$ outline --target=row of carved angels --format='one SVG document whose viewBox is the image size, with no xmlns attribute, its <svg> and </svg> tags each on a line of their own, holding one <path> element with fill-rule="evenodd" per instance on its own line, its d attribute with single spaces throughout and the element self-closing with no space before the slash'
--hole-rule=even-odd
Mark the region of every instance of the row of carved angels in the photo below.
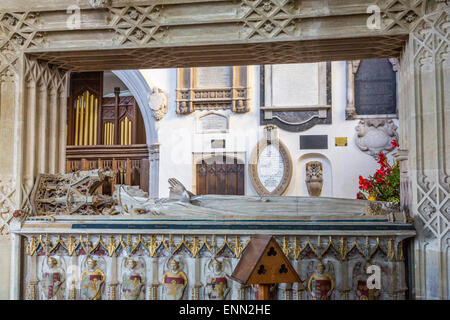
<svg viewBox="0 0 450 320">
<path fill-rule="evenodd" d="M 103 257 L 97 257 L 87 256 L 82 263 L 83 272 L 78 276 L 76 271 L 72 266 L 67 269 L 64 259 L 59 259 L 53 256 L 49 256 L 42 260 L 41 274 L 39 278 L 41 287 L 41 300 L 63 300 L 66 282 L 70 288 L 78 288 L 81 300 L 99 300 L 103 298 L 106 280 L 106 262 Z M 336 277 L 333 263 L 329 260 L 325 265 L 324 261 L 310 261 L 307 265 L 307 278 L 298 285 L 307 290 L 312 300 L 329 300 L 336 289 Z M 121 300 L 137 300 L 142 298 L 146 285 L 146 265 L 143 257 L 133 258 L 124 256 L 119 267 L 120 277 L 118 283 Z M 204 266 L 205 281 L 203 285 L 205 290 L 205 298 L 212 300 L 222 300 L 227 298 L 231 290 L 231 281 L 230 276 L 232 267 L 231 262 L 227 259 L 211 258 Z M 164 266 L 165 271 L 161 279 L 163 298 L 169 300 L 182 300 L 189 281 L 185 271 L 186 267 L 182 259 L 173 257 L 166 258 Z M 358 261 L 353 267 L 352 284 L 356 299 L 377 299 L 380 294 L 380 288 L 373 288 L 368 281 L 368 272 L 371 268 L 371 264 Z M 70 275 L 66 280 L 66 269 Z"/>
</svg>

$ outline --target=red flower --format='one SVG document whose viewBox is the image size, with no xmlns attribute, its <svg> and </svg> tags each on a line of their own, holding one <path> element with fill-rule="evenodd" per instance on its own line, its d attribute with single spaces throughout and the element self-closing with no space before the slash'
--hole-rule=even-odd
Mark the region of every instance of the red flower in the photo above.
<svg viewBox="0 0 450 320">
<path fill-rule="evenodd" d="M 399 148 L 399 144 L 398 146 L 397 140 L 393 139 L 391 143 L 393 148 Z"/>
<path fill-rule="evenodd" d="M 377 161 L 381 166 L 383 169 L 386 165 L 387 161 L 386 157 L 384 153 L 380 152 L 379 154 L 378 161 Z"/>
<path fill-rule="evenodd" d="M 367 190 L 373 188 L 373 185 L 371 181 L 367 179 L 365 179 L 361 176 L 359 176 L 359 187 L 360 189 Z"/>
<path fill-rule="evenodd" d="M 363 200 L 364 199 L 359 192 L 358 192 L 356 196 L 357 196 L 357 199 Z"/>
<path fill-rule="evenodd" d="M 376 182 L 380 184 L 384 181 L 383 180 L 382 178 L 379 178 L 375 181 L 378 181 Z"/>
</svg>

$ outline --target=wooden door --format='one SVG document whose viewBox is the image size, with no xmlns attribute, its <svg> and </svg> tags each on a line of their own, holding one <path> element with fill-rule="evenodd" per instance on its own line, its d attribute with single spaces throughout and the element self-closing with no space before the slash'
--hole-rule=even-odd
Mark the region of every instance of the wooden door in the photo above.
<svg viewBox="0 0 450 320">
<path fill-rule="evenodd" d="M 215 161 L 209 164 L 204 161 L 196 165 L 197 179 L 196 177 L 197 185 L 197 194 L 212 194 L 235 195 L 245 195 L 244 186 L 244 164 L 237 163 L 237 159 L 233 159 L 233 163 L 227 163 L 224 157 L 223 161 Z"/>
</svg>

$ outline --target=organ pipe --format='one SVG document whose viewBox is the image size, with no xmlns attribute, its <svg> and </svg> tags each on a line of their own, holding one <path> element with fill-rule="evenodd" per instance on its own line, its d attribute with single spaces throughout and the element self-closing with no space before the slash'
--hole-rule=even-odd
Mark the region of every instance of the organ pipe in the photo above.
<svg viewBox="0 0 450 320">
<path fill-rule="evenodd" d="M 92 94 L 88 92 L 90 91 L 85 91 L 82 95 L 77 97 L 75 105 L 75 145 L 95 145 L 97 141 L 97 133 L 98 127 L 97 123 L 98 117 L 98 99 Z"/>
</svg>

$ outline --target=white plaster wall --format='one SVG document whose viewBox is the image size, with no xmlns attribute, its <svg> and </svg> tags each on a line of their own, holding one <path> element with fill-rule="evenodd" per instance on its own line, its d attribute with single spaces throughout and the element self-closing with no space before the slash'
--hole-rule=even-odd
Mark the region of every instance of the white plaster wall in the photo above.
<svg viewBox="0 0 450 320">
<path fill-rule="evenodd" d="M 169 107 L 167 115 L 156 124 L 159 138 L 160 150 L 159 196 L 166 197 L 169 193 L 167 179 L 174 177 L 181 181 L 187 188 L 195 190 L 195 167 L 193 163 L 193 153 L 221 152 L 239 152 L 240 155 L 244 154 L 248 165 L 251 152 L 259 139 L 263 138 L 263 127 L 259 125 L 259 66 L 249 66 L 250 111 L 244 114 L 235 114 L 230 111 L 219 111 L 219 113 L 229 116 L 229 123 L 230 129 L 228 133 L 220 133 L 198 134 L 196 121 L 199 116 L 204 115 L 207 111 L 197 111 L 189 115 L 177 115 L 175 103 L 176 75 L 176 69 L 141 70 L 144 77 L 148 82 L 150 86 L 157 86 L 168 93 Z M 306 195 L 304 159 L 326 159 L 330 161 L 324 164 L 325 172 L 324 177 L 329 181 L 325 181 L 322 196 L 329 196 L 345 198 L 355 198 L 358 190 L 358 175 L 365 177 L 375 172 L 379 165 L 372 157 L 359 150 L 355 143 L 355 129 L 359 120 L 345 120 L 346 95 L 346 61 L 332 62 L 332 124 L 326 125 L 317 125 L 303 132 L 297 133 L 289 132 L 278 128 L 279 138 L 283 141 L 290 151 L 294 167 L 292 180 L 285 194 L 295 196 Z M 328 150 L 299 150 L 299 136 L 304 134 L 309 135 L 328 134 Z M 226 149 L 210 149 L 210 139 L 226 139 Z M 245 189 L 247 195 L 256 195 L 248 174 L 248 168 L 246 165 L 245 178 Z M 334 137 L 348 137 L 348 147 L 335 147 Z M 293 64 L 292 71 L 296 70 Z"/>
</svg>

